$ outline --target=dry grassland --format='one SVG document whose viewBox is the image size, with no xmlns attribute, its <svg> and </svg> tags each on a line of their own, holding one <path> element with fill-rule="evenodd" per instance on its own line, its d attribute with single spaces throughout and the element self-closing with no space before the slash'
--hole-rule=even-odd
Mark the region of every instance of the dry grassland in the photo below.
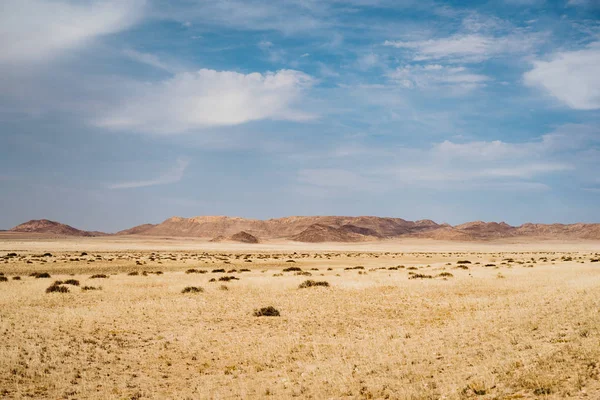
<svg viewBox="0 0 600 400">
<path fill-rule="evenodd" d="M 0 241 L 0 325 L 0 398 L 103 399 L 291 398 L 336 399 L 459 399 L 600 398 L 600 267 L 598 247 L 572 246 L 573 252 L 559 246 L 560 251 L 512 249 L 506 244 L 457 252 L 448 249 L 412 252 L 403 244 L 401 252 L 391 252 L 392 245 L 358 253 L 346 248 L 316 251 L 309 246 L 247 251 L 235 246 L 206 251 L 187 243 L 173 244 L 173 250 L 152 251 L 153 245 L 130 246 L 129 250 L 111 243 L 91 239 L 76 241 Z M 272 305 L 281 316 L 254 316 L 256 310 Z M 329 286 L 310 285 L 299 288 L 304 281 L 327 282 Z M 52 286 L 68 288 L 68 292 L 45 292 Z"/>
</svg>

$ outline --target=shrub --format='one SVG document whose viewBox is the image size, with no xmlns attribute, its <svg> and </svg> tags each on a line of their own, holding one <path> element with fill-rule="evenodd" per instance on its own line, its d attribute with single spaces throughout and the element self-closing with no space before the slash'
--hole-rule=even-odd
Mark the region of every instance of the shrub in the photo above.
<svg viewBox="0 0 600 400">
<path fill-rule="evenodd" d="M 187 287 L 182 290 L 182 293 L 200 293 L 204 292 L 204 289 L 202 287 L 198 287 L 190 286 L 188 287 Z"/>
<path fill-rule="evenodd" d="M 290 259 L 285 261 L 288 263 L 295 263 L 295 261 Z"/>
<path fill-rule="evenodd" d="M 90 279 L 105 279 L 110 277 L 104 274 L 95 274 L 90 277 Z"/>
<path fill-rule="evenodd" d="M 326 281 L 321 281 L 307 280 L 305 281 L 299 285 L 299 289 L 307 288 L 312 287 L 319 286 L 328 287 L 330 286 L 328 282 Z"/>
<path fill-rule="evenodd" d="M 429 279 L 434 278 L 430 275 L 422 274 L 418 274 L 414 273 L 409 276 L 409 279 Z"/>
<path fill-rule="evenodd" d="M 193 268 L 191 269 L 186 270 L 186 274 L 196 273 L 201 274 L 207 273 L 207 271 L 206 270 L 196 269 Z"/>
<path fill-rule="evenodd" d="M 67 287 L 59 285 L 54 284 L 52 285 L 46 289 L 46 293 L 55 293 L 53 292 L 62 293 L 68 293 L 69 291 L 69 289 Z"/>
<path fill-rule="evenodd" d="M 44 273 L 33 273 L 29 276 L 34 276 L 36 278 L 51 278 L 51 276 L 49 273 L 45 272 L 42 272 Z"/>
<path fill-rule="evenodd" d="M 84 286 L 80 289 L 82 289 L 82 291 L 88 291 L 99 290 L 103 289 L 100 287 L 88 286 Z"/>
<path fill-rule="evenodd" d="M 15 276 L 11 279 L 16 280 L 21 280 L 21 277 L 19 276 Z"/>
<path fill-rule="evenodd" d="M 212 273 L 224 273 L 226 272 L 225 269 L 214 269 L 213 268 Z"/>
<path fill-rule="evenodd" d="M 65 281 L 62 283 L 75 286 L 79 286 L 80 284 L 81 283 L 77 280 L 73 279 L 69 279 Z"/>
<path fill-rule="evenodd" d="M 8 280 L 9 279 L 3 276 L 0 276 L 0 282 L 7 282 Z"/>
<path fill-rule="evenodd" d="M 126 275 L 131 276 L 138 276 L 139 274 L 139 272 L 137 271 L 134 271 L 130 272 Z"/>
<path fill-rule="evenodd" d="M 484 267 L 496 267 L 496 264 L 490 263 L 489 264 L 485 264 Z"/>
<path fill-rule="evenodd" d="M 264 316 L 280 316 L 280 312 L 275 308 L 272 306 L 267 306 L 269 307 L 264 307 L 260 309 L 254 310 L 253 315 L 257 317 Z"/>
<path fill-rule="evenodd" d="M 469 267 L 464 265 L 459 265 L 454 268 L 459 269 L 468 270 L 469 268 Z"/>
<path fill-rule="evenodd" d="M 461 260 L 457 261 L 457 264 L 470 264 L 472 263 L 468 260 Z"/>
<path fill-rule="evenodd" d="M 212 278 L 208 281 L 211 282 L 216 282 L 216 279 L 214 278 Z"/>
<path fill-rule="evenodd" d="M 362 266 L 357 266 L 353 267 L 346 267 L 345 270 L 364 270 L 364 267 Z"/>
<path fill-rule="evenodd" d="M 443 272 L 439 274 L 438 277 L 453 277 L 453 274 L 452 274 L 448 272 Z"/>
<path fill-rule="evenodd" d="M 283 269 L 283 272 L 290 272 L 301 271 L 303 270 L 299 267 L 288 267 Z"/>
<path fill-rule="evenodd" d="M 398 270 L 398 267 L 393 266 L 391 267 L 386 268 L 389 270 Z"/>
<path fill-rule="evenodd" d="M 233 280 L 238 280 L 240 279 L 234 276 L 224 276 L 219 278 L 219 281 L 223 281 L 227 282 Z"/>
<path fill-rule="evenodd" d="M 295 275 L 300 276 L 312 276 L 312 274 L 310 272 L 306 271 L 299 271 L 301 272 L 296 272 Z"/>
<path fill-rule="evenodd" d="M 226 285 L 222 285 L 218 288 L 221 290 L 226 291 L 230 289 L 226 286 Z"/>
<path fill-rule="evenodd" d="M 251 270 L 246 268 L 242 269 L 240 269 L 239 272 L 251 272 Z"/>
</svg>

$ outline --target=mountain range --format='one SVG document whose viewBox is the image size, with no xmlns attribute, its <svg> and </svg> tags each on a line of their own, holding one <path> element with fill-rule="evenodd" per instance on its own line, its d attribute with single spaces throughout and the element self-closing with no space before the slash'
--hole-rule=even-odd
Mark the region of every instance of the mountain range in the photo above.
<svg viewBox="0 0 600 400">
<path fill-rule="evenodd" d="M 453 240 L 462 241 L 487 240 L 516 237 L 531 237 L 553 239 L 579 239 L 600 240 L 600 224 L 577 223 L 573 224 L 538 224 L 528 223 L 518 226 L 512 226 L 505 223 L 476 221 L 459 225 L 439 224 L 430 220 L 409 221 L 399 218 L 391 218 L 367 216 L 352 217 L 344 216 L 297 216 L 264 220 L 222 216 L 199 216 L 190 218 L 172 217 L 158 224 L 144 224 L 112 234 L 119 236 L 131 235 L 167 237 L 195 237 L 212 239 L 218 241 L 224 238 L 235 241 L 252 242 L 273 239 L 285 239 L 303 242 L 352 242 L 398 238 L 426 238 L 440 240 Z M 41 233 L 64 236 L 106 236 L 111 234 L 94 231 L 84 231 L 57 222 L 46 220 L 32 220 L 8 230 L 11 232 Z"/>
</svg>

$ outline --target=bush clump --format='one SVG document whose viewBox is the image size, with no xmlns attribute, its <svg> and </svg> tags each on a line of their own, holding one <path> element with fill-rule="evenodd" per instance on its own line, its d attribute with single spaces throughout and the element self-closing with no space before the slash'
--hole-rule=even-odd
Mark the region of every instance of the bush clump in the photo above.
<svg viewBox="0 0 600 400">
<path fill-rule="evenodd" d="M 30 275 L 30 276 L 34 276 L 36 278 L 51 278 L 51 276 L 50 274 L 46 272 L 40 273 L 35 272 Z"/>
<path fill-rule="evenodd" d="M 217 280 L 227 282 L 233 280 L 238 280 L 240 279 L 234 276 L 225 276 L 221 277 Z"/>
<path fill-rule="evenodd" d="M 126 275 L 131 276 L 138 276 L 139 274 L 139 272 L 137 271 L 134 271 L 130 272 Z"/>
<path fill-rule="evenodd" d="M 46 289 L 46 293 L 68 293 L 69 291 L 69 289 L 65 286 L 63 286 L 59 284 L 57 286 L 56 282 Z M 61 281 L 56 281 L 59 282 Z"/>
<path fill-rule="evenodd" d="M 438 277 L 445 277 L 443 278 L 449 277 L 453 277 L 453 274 L 449 272 L 443 272 L 439 274 Z"/>
<path fill-rule="evenodd" d="M 295 266 L 293 267 L 288 267 L 283 269 L 283 272 L 294 272 L 301 271 L 303 270 L 299 267 L 295 267 Z"/>
<path fill-rule="evenodd" d="M 88 291 L 99 290 L 103 289 L 100 287 L 88 286 L 84 286 L 80 289 L 82 289 L 82 291 Z"/>
<path fill-rule="evenodd" d="M 0 282 L 7 282 L 8 280 L 9 279 L 3 276 L 0 276 Z"/>
<path fill-rule="evenodd" d="M 190 286 L 188 287 L 187 287 L 182 290 L 182 293 L 200 293 L 204 292 L 204 289 L 202 287 L 198 287 Z"/>
<path fill-rule="evenodd" d="M 434 278 L 430 275 L 414 273 L 413 273 L 409 275 L 409 279 L 431 279 Z"/>
<path fill-rule="evenodd" d="M 110 277 L 105 274 L 95 274 L 90 277 L 90 279 L 105 279 Z"/>
<path fill-rule="evenodd" d="M 278 310 L 272 306 L 267 306 L 269 307 L 265 307 L 258 309 L 256 309 L 253 313 L 253 315 L 257 317 L 266 316 L 280 316 L 280 314 L 279 310 Z"/>
<path fill-rule="evenodd" d="M 468 260 L 461 260 L 457 261 L 457 264 L 470 264 L 472 263 Z"/>
<path fill-rule="evenodd" d="M 329 282 L 325 281 L 317 281 L 311 280 L 307 280 L 305 281 L 299 285 L 299 289 L 307 288 L 312 287 L 320 286 L 325 287 L 330 287 Z"/>
<path fill-rule="evenodd" d="M 79 286 L 80 284 L 81 283 L 77 280 L 73 279 L 69 279 L 65 281 L 62 283 L 64 284 L 76 286 Z"/>
<path fill-rule="evenodd" d="M 186 270 L 186 274 L 193 274 L 191 273 L 204 274 L 208 272 L 205 270 L 199 269 L 195 269 L 194 268 Z"/>
<path fill-rule="evenodd" d="M 212 273 L 224 273 L 227 271 L 224 269 L 214 269 L 213 268 Z"/>
</svg>

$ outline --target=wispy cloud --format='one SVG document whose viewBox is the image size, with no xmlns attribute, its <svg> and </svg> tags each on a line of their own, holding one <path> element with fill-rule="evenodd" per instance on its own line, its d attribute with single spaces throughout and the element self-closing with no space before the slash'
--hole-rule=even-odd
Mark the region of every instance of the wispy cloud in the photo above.
<svg viewBox="0 0 600 400">
<path fill-rule="evenodd" d="M 468 92 L 486 85 L 490 78 L 484 75 L 470 72 L 464 67 L 443 66 L 438 64 L 431 64 L 429 65 L 420 65 L 400 67 L 386 75 L 392 80 L 407 88 L 435 89 L 437 90 L 441 89 L 441 94 L 456 94 Z"/>
<path fill-rule="evenodd" d="M 179 158 L 176 163 L 176 165 L 163 173 L 155 179 L 134 181 L 123 182 L 112 184 L 107 187 L 110 189 L 129 189 L 161 185 L 170 184 L 178 182 L 182 179 L 189 164 L 189 160 L 185 158 Z"/>
<path fill-rule="evenodd" d="M 574 109 L 591 110 L 600 108 L 600 42 L 591 43 L 586 49 L 575 51 L 563 51 L 552 54 L 547 61 L 535 61 L 533 69 L 524 74 L 524 81 L 528 86 L 541 88 L 552 96 Z"/>
<path fill-rule="evenodd" d="M 145 0 L 118 0 L 77 2 L 62 0 L 53 1 L 35 0 L 3 0 L 2 5 L 2 11 L 0 15 L 0 62 L 9 63 L 36 62 L 50 58 L 64 51 L 80 47 L 97 37 L 121 31 L 131 26 L 139 20 L 143 11 Z"/>
</svg>

